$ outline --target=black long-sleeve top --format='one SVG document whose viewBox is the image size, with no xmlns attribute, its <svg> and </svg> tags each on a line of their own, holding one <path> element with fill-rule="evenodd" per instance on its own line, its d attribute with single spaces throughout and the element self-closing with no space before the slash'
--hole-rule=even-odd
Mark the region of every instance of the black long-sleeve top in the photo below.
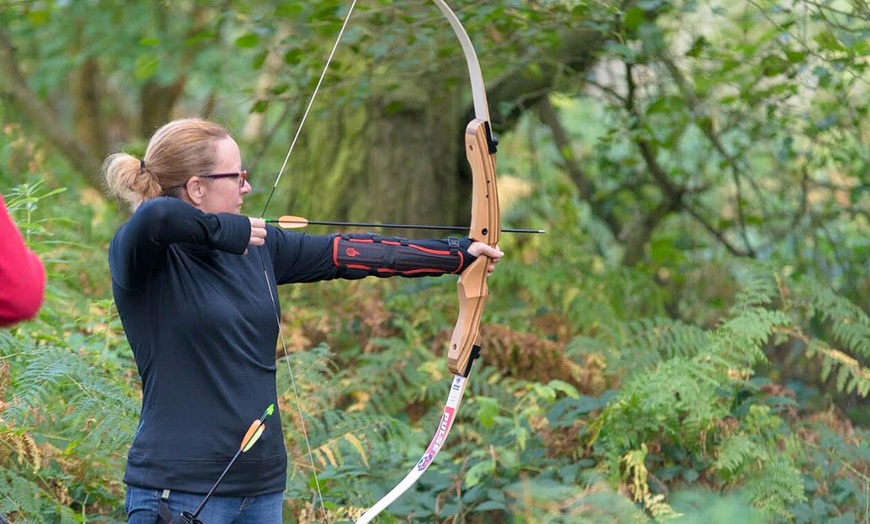
<svg viewBox="0 0 870 524">
<path fill-rule="evenodd" d="M 129 451 L 124 482 L 141 487 L 204 493 L 210 489 L 237 450 L 244 431 L 271 403 L 277 405 L 275 347 L 278 335 L 277 284 L 400 274 L 411 276 L 444 274 L 447 270 L 417 271 L 413 268 L 441 267 L 451 257 L 458 273 L 475 259 L 465 251 L 471 241 L 450 242 L 441 240 L 414 241 L 414 257 L 407 257 L 407 241 L 387 241 L 289 232 L 269 226 L 265 246 L 248 248 L 251 226 L 248 217 L 232 214 L 207 214 L 176 198 L 162 197 L 145 202 L 117 232 L 109 248 L 109 262 L 116 305 L 142 380 L 143 396 L 140 423 Z M 219 486 L 216 495 L 252 496 L 284 490 L 287 462 L 278 412 L 266 421 L 267 429 L 255 446 L 240 456 Z M 348 264 L 345 253 L 366 255 L 366 265 Z"/>
</svg>

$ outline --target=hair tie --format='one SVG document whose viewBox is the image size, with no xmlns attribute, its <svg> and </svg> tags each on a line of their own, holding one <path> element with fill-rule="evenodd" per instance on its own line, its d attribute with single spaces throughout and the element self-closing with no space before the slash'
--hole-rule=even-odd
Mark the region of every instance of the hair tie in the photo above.
<svg viewBox="0 0 870 524">
<path fill-rule="evenodd" d="M 145 168 L 145 163 L 144 159 L 141 159 L 140 162 L 140 172 L 144 172 Z"/>
</svg>

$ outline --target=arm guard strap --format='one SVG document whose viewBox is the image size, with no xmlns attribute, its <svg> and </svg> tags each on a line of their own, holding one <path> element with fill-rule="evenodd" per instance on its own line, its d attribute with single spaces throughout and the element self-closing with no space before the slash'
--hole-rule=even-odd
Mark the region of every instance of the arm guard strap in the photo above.
<svg viewBox="0 0 870 524">
<path fill-rule="evenodd" d="M 369 275 L 382 277 L 397 276 L 411 277 L 434 276 L 451 273 L 456 274 L 460 273 L 477 258 L 467 252 L 471 239 L 423 240 L 410 240 L 398 237 L 384 237 L 374 234 L 367 233 L 336 236 L 333 242 L 333 262 L 345 278 L 358 278 Z"/>
</svg>

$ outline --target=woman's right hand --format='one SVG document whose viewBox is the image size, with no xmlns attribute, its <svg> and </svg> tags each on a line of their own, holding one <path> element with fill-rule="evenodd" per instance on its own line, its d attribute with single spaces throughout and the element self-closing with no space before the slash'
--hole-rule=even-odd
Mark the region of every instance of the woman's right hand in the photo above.
<svg viewBox="0 0 870 524">
<path fill-rule="evenodd" d="M 259 218 L 249 217 L 251 228 L 251 236 L 249 242 L 249 246 L 260 246 L 265 244 L 265 240 L 267 233 L 265 219 Z"/>
</svg>

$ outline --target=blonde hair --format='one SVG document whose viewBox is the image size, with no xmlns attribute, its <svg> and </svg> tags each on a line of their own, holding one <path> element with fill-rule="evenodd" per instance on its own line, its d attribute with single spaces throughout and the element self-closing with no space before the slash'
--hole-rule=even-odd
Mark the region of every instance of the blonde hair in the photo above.
<svg viewBox="0 0 870 524">
<path fill-rule="evenodd" d="M 230 133 L 222 126 L 201 118 L 184 118 L 167 123 L 152 135 L 142 161 L 125 152 L 111 154 L 104 160 L 102 171 L 110 193 L 129 204 L 133 212 L 146 200 L 166 194 L 184 185 L 191 176 L 206 174 L 213 170 L 216 165 L 216 143 L 224 138 L 230 137 Z"/>
</svg>

